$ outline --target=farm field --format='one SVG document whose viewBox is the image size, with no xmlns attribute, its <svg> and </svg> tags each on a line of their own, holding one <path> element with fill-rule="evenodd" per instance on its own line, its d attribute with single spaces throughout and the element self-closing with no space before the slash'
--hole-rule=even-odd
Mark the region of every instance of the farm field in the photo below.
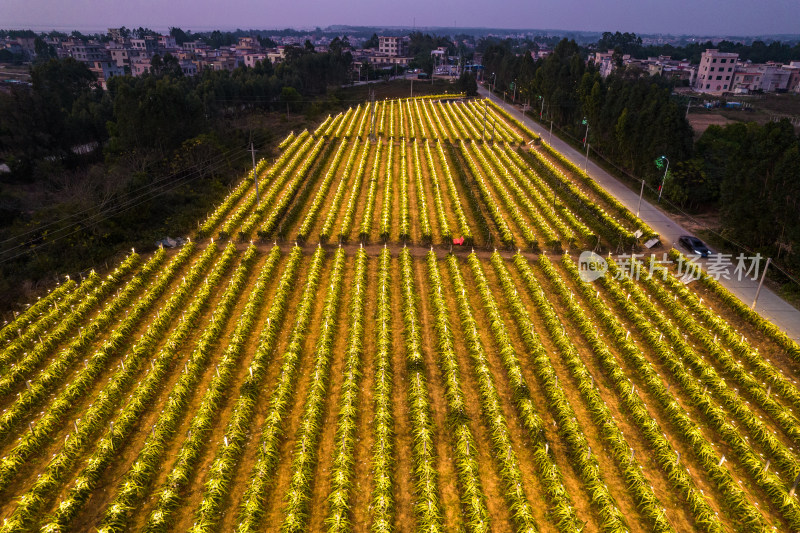
<svg viewBox="0 0 800 533">
<path fill-rule="evenodd" d="M 370 531 L 681 532 L 800 531 L 800 418 L 800 346 L 740 302 L 707 274 L 688 282 L 680 251 L 650 253 L 642 244 L 657 237 L 652 229 L 514 119 L 487 101 L 443 96 L 365 103 L 284 139 L 278 159 L 263 162 L 203 221 L 191 241 L 178 249 L 130 255 L 110 272 L 63 282 L 0 330 L 0 531 Z M 595 251 L 592 275 L 588 276 L 583 251 Z"/>
</svg>

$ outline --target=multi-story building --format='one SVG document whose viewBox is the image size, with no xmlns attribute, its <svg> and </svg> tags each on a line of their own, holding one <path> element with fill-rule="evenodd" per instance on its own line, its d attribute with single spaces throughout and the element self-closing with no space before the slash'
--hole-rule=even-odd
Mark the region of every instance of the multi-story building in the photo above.
<svg viewBox="0 0 800 533">
<path fill-rule="evenodd" d="M 169 35 L 158 35 L 158 49 L 161 51 L 172 51 L 178 49 L 177 43 L 175 38 Z"/>
<path fill-rule="evenodd" d="M 121 67 L 130 66 L 131 59 L 132 57 L 130 48 L 116 47 L 112 47 L 108 49 L 112 61 Z"/>
<path fill-rule="evenodd" d="M 390 57 L 404 57 L 408 55 L 408 50 L 409 38 L 406 36 L 379 36 L 379 46 L 378 51 L 385 54 Z"/>
<path fill-rule="evenodd" d="M 143 38 L 137 39 L 131 39 L 131 48 L 141 55 L 151 56 L 158 52 L 158 39 L 154 36 L 148 35 Z"/>
<path fill-rule="evenodd" d="M 74 41 L 67 45 L 70 56 L 77 60 L 91 65 L 95 62 L 102 61 L 110 61 L 110 55 L 104 46 L 95 42 L 84 43 L 80 41 Z"/>
<path fill-rule="evenodd" d="M 267 53 L 249 53 L 243 55 L 244 61 L 244 65 L 251 68 L 255 67 L 256 62 L 268 60 Z"/>
<path fill-rule="evenodd" d="M 98 82 L 103 89 L 107 89 L 107 81 L 115 76 L 124 76 L 126 72 L 124 67 L 119 66 L 115 61 L 96 61 L 88 67 L 96 76 Z"/>
<path fill-rule="evenodd" d="M 763 70 L 757 65 L 741 65 L 735 69 L 731 92 L 738 94 L 746 94 L 755 91 L 762 90 Z"/>
<path fill-rule="evenodd" d="M 738 54 L 720 52 L 716 49 L 707 49 L 702 55 L 698 69 L 694 87 L 698 92 L 702 92 L 714 94 L 721 94 L 732 91 L 734 73 L 738 59 Z"/>
</svg>

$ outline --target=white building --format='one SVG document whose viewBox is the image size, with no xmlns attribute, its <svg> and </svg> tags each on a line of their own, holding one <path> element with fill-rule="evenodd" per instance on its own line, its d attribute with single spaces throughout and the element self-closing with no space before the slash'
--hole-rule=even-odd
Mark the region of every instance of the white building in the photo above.
<svg viewBox="0 0 800 533">
<path fill-rule="evenodd" d="M 404 57 L 408 55 L 408 50 L 409 38 L 406 36 L 379 36 L 379 47 L 378 51 L 385 54 L 390 57 Z"/>
<path fill-rule="evenodd" d="M 732 90 L 734 75 L 738 59 L 738 54 L 734 53 L 726 53 L 720 52 L 716 49 L 708 49 L 702 54 L 695 81 L 695 91 L 719 95 Z"/>
</svg>

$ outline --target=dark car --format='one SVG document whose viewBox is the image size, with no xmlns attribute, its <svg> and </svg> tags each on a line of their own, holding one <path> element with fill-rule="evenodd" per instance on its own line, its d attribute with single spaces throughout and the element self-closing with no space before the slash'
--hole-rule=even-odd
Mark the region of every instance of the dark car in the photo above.
<svg viewBox="0 0 800 533">
<path fill-rule="evenodd" d="M 684 235 L 679 238 L 679 243 L 691 252 L 705 258 L 709 256 L 710 252 L 709 248 L 700 240 L 694 236 Z"/>
</svg>

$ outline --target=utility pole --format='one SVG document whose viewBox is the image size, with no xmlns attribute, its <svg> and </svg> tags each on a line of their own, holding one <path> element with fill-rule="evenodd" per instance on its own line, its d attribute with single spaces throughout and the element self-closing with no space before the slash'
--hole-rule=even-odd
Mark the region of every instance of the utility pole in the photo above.
<svg viewBox="0 0 800 533">
<path fill-rule="evenodd" d="M 413 98 L 413 82 L 414 80 L 412 76 L 411 81 L 411 90 L 410 97 Z"/>
<path fill-rule="evenodd" d="M 640 210 L 642 199 L 644 189 L 645 185 L 645 181 L 643 178 L 640 193 L 639 200 L 638 202 L 636 216 L 638 217 L 640 214 Z"/>
<path fill-rule="evenodd" d="M 484 140 L 485 142 L 486 122 L 487 110 L 488 104 L 484 100 L 484 108 L 483 123 L 482 140 Z"/>
<path fill-rule="evenodd" d="M 766 273 L 771 261 L 771 258 L 768 258 L 759 284 L 757 290 L 751 309 L 754 310 L 762 288 L 766 275 Z"/>
<path fill-rule="evenodd" d="M 669 160 L 666 156 L 662 156 L 659 158 L 659 162 L 661 159 L 666 160 L 667 163 L 664 175 L 662 179 L 661 185 L 659 188 L 659 192 L 658 201 L 659 203 L 662 195 L 663 189 L 668 172 L 669 164 Z"/>
<path fill-rule="evenodd" d="M 584 168 L 585 172 L 589 173 L 588 172 L 588 159 L 590 146 L 587 142 L 586 145 L 586 152 Z"/>
<path fill-rule="evenodd" d="M 550 129 L 548 145 L 549 143 L 552 147 L 552 139 L 553 125 L 553 121 L 551 118 L 551 124 Z"/>
<path fill-rule="evenodd" d="M 250 151 L 252 156 L 253 170 L 253 174 L 255 183 L 257 203 L 260 205 L 259 189 L 258 180 L 258 176 L 256 170 L 255 152 L 254 145 L 251 139 L 249 152 Z"/>
<path fill-rule="evenodd" d="M 371 120 L 370 118 L 371 125 L 369 138 L 371 143 L 376 143 L 376 138 L 374 130 L 375 130 L 375 122 L 376 118 L 375 109 L 376 104 L 375 101 L 375 95 L 374 90 L 370 90 L 371 98 Z"/>
</svg>

